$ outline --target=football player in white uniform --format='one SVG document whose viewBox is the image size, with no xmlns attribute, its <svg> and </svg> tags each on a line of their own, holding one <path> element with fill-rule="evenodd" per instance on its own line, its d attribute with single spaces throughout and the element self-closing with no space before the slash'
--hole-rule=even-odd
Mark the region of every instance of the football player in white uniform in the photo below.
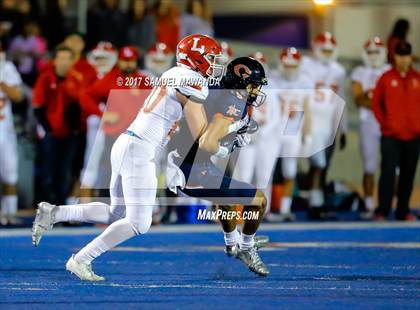
<svg viewBox="0 0 420 310">
<path fill-rule="evenodd" d="M 110 185 L 111 205 L 95 202 L 87 204 L 67 206 L 55 206 L 45 202 L 39 204 L 33 227 L 33 244 L 38 245 L 43 233 L 58 222 L 75 221 L 101 223 L 112 223 L 105 231 L 69 259 L 65 268 L 83 280 L 100 281 L 105 279 L 92 271 L 91 261 L 121 243 L 137 235 L 146 233 L 149 229 L 152 221 L 152 213 L 155 202 L 157 187 L 155 163 L 162 149 L 168 142 L 183 114 L 194 136 L 198 137 L 207 127 L 207 119 L 202 103 L 208 96 L 207 78 L 222 78 L 224 67 L 218 63 L 221 56 L 221 47 L 214 39 L 201 35 L 190 35 L 181 40 L 177 47 L 177 65 L 164 73 L 161 78 L 162 84 L 154 87 L 137 116 L 126 132 L 117 139 L 111 151 L 111 161 L 112 175 Z"/>
<path fill-rule="evenodd" d="M 173 51 L 163 42 L 156 42 L 147 52 L 144 59 L 145 70 L 141 70 L 144 74 L 152 79 L 161 77 L 163 73 L 173 66 L 175 55 Z M 158 179 L 162 180 L 161 176 L 164 171 L 164 167 L 166 166 L 166 156 L 161 156 L 160 160 L 156 164 Z M 155 205 L 153 213 L 153 224 L 157 224 L 161 221 L 162 217 L 161 213 L 161 209 L 159 205 Z M 163 153 L 167 154 L 167 148 L 163 149 Z"/>
<path fill-rule="evenodd" d="M 292 48 L 283 49 L 280 53 L 279 72 L 272 81 L 278 91 L 275 98 L 280 111 L 280 120 L 275 130 L 276 134 L 277 142 L 280 146 L 278 156 L 281 157 L 281 171 L 283 178 L 283 195 L 280 205 L 280 217 L 275 216 L 271 216 L 271 219 L 278 219 L 284 221 L 293 221 L 295 217 L 291 212 L 292 198 L 294 182 L 297 172 L 297 158 L 301 155 L 302 142 L 308 143 L 310 139 L 311 122 L 310 107 L 311 89 L 313 89 L 313 82 L 304 74 L 300 72 L 301 54 L 296 48 Z"/>
<path fill-rule="evenodd" d="M 0 46 L 0 184 L 2 184 L 1 197 L 0 220 L 0 225 L 17 224 L 16 216 L 18 203 L 17 192 L 18 170 L 18 160 L 17 139 L 13 121 L 12 110 L 12 103 L 20 103 L 23 99 L 23 92 L 20 86 L 22 82 L 21 78 L 16 68 L 12 62 L 6 60 L 5 52 L 2 51 Z"/>
<path fill-rule="evenodd" d="M 345 71 L 344 67 L 336 61 L 338 51 L 335 38 L 328 32 L 323 32 L 314 39 L 313 46 L 313 57 L 303 57 L 302 62 L 302 70 L 315 82 L 315 93 L 311 104 L 312 126 L 312 148 L 321 150 L 310 158 L 311 169 L 310 178 L 311 187 L 310 194 L 310 204 L 311 208 L 308 213 L 309 217 L 315 219 L 324 218 L 326 214 L 320 208 L 324 203 L 323 188 L 327 166 L 333 150 L 333 146 L 327 148 L 334 137 L 335 133 L 335 125 L 339 121 L 340 141 L 340 149 L 345 148 L 345 134 L 347 131 L 347 119 L 345 111 L 337 113 L 337 109 L 343 108 L 336 103 L 338 102 L 335 94 L 343 98 L 344 89 Z M 337 120 L 335 116 L 343 114 L 341 120 Z"/>
<path fill-rule="evenodd" d="M 92 114 L 87 119 L 87 135 L 86 148 L 84 160 L 84 168 L 81 174 L 82 176 L 82 197 L 92 197 L 91 189 L 95 187 L 97 179 L 97 174 L 101 159 L 102 151 L 105 145 L 105 139 L 104 134 L 100 127 L 101 118 L 99 116 Z M 87 58 L 88 62 L 97 70 L 97 79 L 102 79 L 115 65 L 118 57 L 117 52 L 110 42 L 100 41 L 93 50 L 88 53 Z M 100 109 L 105 110 L 105 103 L 100 103 Z M 94 144 L 95 146 L 95 152 L 92 152 Z"/>
<path fill-rule="evenodd" d="M 383 43 L 379 37 L 372 37 L 365 43 L 362 55 L 364 65 L 356 67 L 351 74 L 353 98 L 359 110 L 359 119 L 360 123 L 359 132 L 359 140 L 364 172 L 363 178 L 364 200 L 367 213 L 361 214 L 367 217 L 371 217 L 374 211 L 373 194 L 375 185 L 374 174 L 377 168 L 378 152 L 379 144 L 381 135 L 379 125 L 371 109 L 371 101 L 377 81 L 382 74 L 390 68 L 386 61 L 387 50 Z"/>
</svg>

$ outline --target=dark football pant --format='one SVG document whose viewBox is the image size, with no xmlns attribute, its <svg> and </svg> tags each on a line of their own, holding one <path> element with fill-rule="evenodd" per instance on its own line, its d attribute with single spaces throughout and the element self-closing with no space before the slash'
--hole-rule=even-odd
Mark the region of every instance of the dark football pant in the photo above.
<svg viewBox="0 0 420 310">
<path fill-rule="evenodd" d="M 398 199 L 396 213 L 395 215 L 397 219 L 403 219 L 409 212 L 409 202 L 412 191 L 416 168 L 419 157 L 420 143 L 420 139 L 408 141 L 404 141 L 388 137 L 381 136 L 381 168 L 379 184 L 379 207 L 376 212 L 381 215 L 388 216 L 392 207 L 392 201 L 394 194 L 396 174 L 396 167 L 400 168 L 399 182 L 397 188 L 397 195 Z"/>
<path fill-rule="evenodd" d="M 225 205 L 240 204 L 249 206 L 254 199 L 257 190 L 256 187 L 250 184 L 236 180 L 228 176 L 211 162 L 203 162 L 205 163 L 183 164 L 180 167 L 186 177 L 187 183 L 186 187 L 181 190 L 186 195 L 210 201 L 216 204 Z"/>
</svg>

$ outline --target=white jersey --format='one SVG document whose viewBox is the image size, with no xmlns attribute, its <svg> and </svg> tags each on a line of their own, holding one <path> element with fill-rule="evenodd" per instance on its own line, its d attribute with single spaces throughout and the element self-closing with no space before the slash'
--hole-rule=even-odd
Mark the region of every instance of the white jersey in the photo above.
<svg viewBox="0 0 420 310">
<path fill-rule="evenodd" d="M 275 129 L 276 134 L 297 134 L 302 124 L 305 97 L 310 96 L 313 88 L 313 83 L 307 76 L 300 73 L 296 79 L 292 80 L 288 80 L 278 72 L 274 72 L 269 80 L 270 86 L 269 92 L 267 100 L 267 105 L 275 105 L 275 110 L 273 107 L 271 110 L 278 114 Z"/>
<path fill-rule="evenodd" d="M 325 131 L 329 131 L 336 121 L 335 117 L 338 109 L 340 108 L 337 103 L 336 94 L 342 98 L 344 98 L 344 87 L 345 75 L 346 75 L 344 67 L 335 61 L 329 63 L 325 63 L 309 57 L 303 57 L 301 66 L 304 73 L 311 78 L 315 85 L 314 95 L 311 101 L 311 111 L 313 118 L 314 128 L 324 129 Z M 344 114 L 340 124 L 342 133 L 347 131 L 347 121 L 345 109 L 344 110 Z"/>
<path fill-rule="evenodd" d="M 14 129 L 11 103 L 8 97 L 0 90 L 0 131 L 4 132 L 12 130 Z M 5 84 L 9 86 L 18 86 L 22 84 L 22 80 L 16 68 L 12 62 L 6 61 L 3 66 L 0 66 L 0 76 Z"/>
<path fill-rule="evenodd" d="M 378 68 L 375 68 L 367 66 L 359 66 L 354 69 L 351 75 L 351 79 L 352 81 L 360 83 L 362 88 L 363 92 L 373 91 L 375 87 L 378 80 L 382 74 L 390 69 L 390 65 L 386 64 Z M 359 115 L 361 120 L 366 119 L 371 117 L 370 114 L 372 113 L 368 108 L 364 107 L 359 107 Z"/>
<path fill-rule="evenodd" d="M 166 145 L 175 130 L 182 115 L 183 108 L 177 98 L 177 91 L 186 96 L 195 98 L 202 101 L 207 98 L 209 91 L 206 83 L 206 79 L 199 73 L 184 67 L 177 66 L 170 69 L 162 74 L 161 81 L 163 85 L 154 87 L 136 118 L 128 129 L 134 132 L 135 134 L 156 146 L 162 146 Z M 168 86 L 164 86 L 166 82 Z"/>
</svg>

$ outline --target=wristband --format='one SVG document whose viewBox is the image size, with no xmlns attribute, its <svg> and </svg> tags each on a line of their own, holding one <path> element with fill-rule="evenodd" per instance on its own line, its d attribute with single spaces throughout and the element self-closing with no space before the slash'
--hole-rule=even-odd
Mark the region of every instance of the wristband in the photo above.
<svg viewBox="0 0 420 310">
<path fill-rule="evenodd" d="M 229 153 L 229 149 L 227 147 L 221 146 L 219 144 L 219 149 L 217 153 L 213 154 L 216 156 L 220 158 L 225 158 Z"/>
<path fill-rule="evenodd" d="M 235 132 L 236 132 L 241 128 L 245 125 L 244 124 L 242 120 L 238 120 L 240 121 L 237 121 L 233 123 L 228 126 L 228 134 Z"/>
</svg>

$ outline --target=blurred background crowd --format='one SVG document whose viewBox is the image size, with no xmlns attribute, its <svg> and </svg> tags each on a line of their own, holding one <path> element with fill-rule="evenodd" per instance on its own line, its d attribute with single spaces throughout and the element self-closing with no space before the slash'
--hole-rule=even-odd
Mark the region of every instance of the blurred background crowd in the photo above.
<svg viewBox="0 0 420 310">
<path fill-rule="evenodd" d="M 420 179 L 417 167 L 420 141 L 420 78 L 416 69 L 420 45 L 420 7 L 416 1 L 400 1 L 391 5 L 386 1 L 336 1 L 330 6 L 323 6 L 312 0 L 289 1 L 129 0 L 0 0 L 0 36 L 2 55 L 0 62 L 0 105 L 1 225 L 18 226 L 24 224 L 23 217 L 32 215 L 37 202 L 44 200 L 57 204 L 71 203 L 77 200 L 106 198 L 108 152 L 115 138 L 126 129 L 132 119 L 122 114 L 127 113 L 134 117 L 144 94 L 137 90 L 148 86 L 114 82 L 119 78 L 134 78 L 158 76 L 175 63 L 175 52 L 178 41 L 186 35 L 197 33 L 213 36 L 220 41 L 227 60 L 239 56 L 252 56 L 264 64 L 269 79 L 282 71 L 282 66 L 289 65 L 300 73 L 306 70 L 315 88 L 327 80 L 320 72 L 329 66 L 335 67 L 329 74 L 336 76 L 338 81 L 328 86 L 346 101 L 345 111 L 335 143 L 325 151 L 324 160 L 295 159 L 296 172 L 288 176 L 281 159 L 277 161 L 267 193 L 272 199 L 267 221 L 292 221 L 298 213 L 311 220 L 346 219 L 342 214 L 351 214 L 350 218 L 384 220 L 389 216 L 394 194 L 398 197 L 396 219 L 401 220 L 416 220 L 409 208 L 420 208 Z M 194 222 L 198 201 L 192 199 L 181 211 L 172 207 L 156 208 L 155 222 Z M 113 89 L 130 89 L 129 93 L 110 93 Z M 362 67 L 372 67 L 371 77 Z M 378 107 L 372 112 L 371 108 L 376 99 Z M 379 64 L 371 64 L 376 54 Z M 395 69 L 382 79 L 382 73 Z M 257 162 L 261 156 L 257 153 L 253 161 Z M 193 216 L 185 215 L 185 210 L 190 210 Z"/>
</svg>

